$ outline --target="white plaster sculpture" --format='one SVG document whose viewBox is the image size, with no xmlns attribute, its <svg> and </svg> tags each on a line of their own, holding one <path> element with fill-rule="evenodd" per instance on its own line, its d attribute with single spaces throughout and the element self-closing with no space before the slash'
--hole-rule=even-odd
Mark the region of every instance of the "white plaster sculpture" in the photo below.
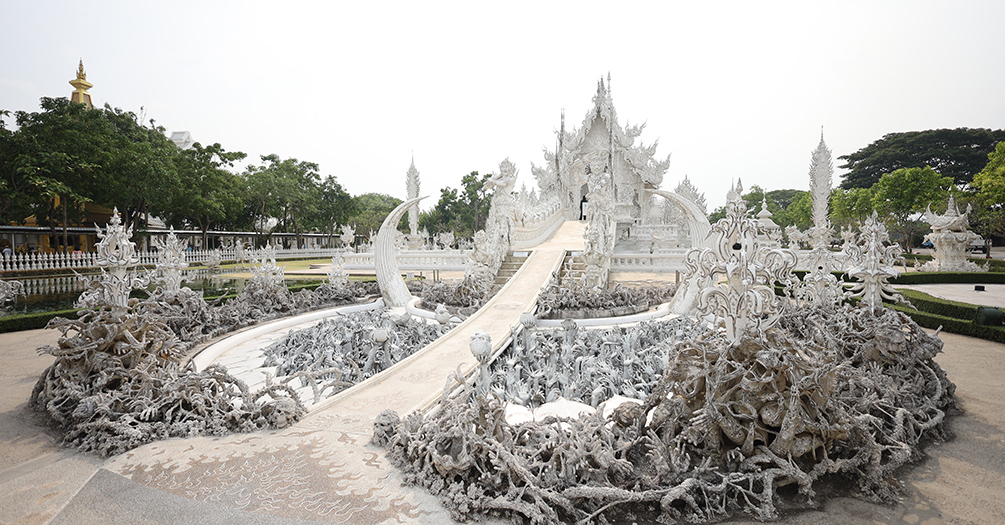
<svg viewBox="0 0 1005 525">
<path fill-rule="evenodd" d="M 860 297 L 864 306 L 875 312 L 882 307 L 883 299 L 899 302 L 908 303 L 887 281 L 901 274 L 893 265 L 903 262 L 901 248 L 898 243 L 888 244 L 889 234 L 875 211 L 861 226 L 859 243 L 850 249 L 860 252 L 854 256 L 860 263 L 847 271 L 848 275 L 860 281 L 851 288 L 851 296 Z"/>
<path fill-rule="evenodd" d="M 745 335 L 765 330 L 776 322 L 782 311 L 781 299 L 774 294 L 774 282 L 791 285 L 794 278 L 792 271 L 796 263 L 795 253 L 786 249 L 769 249 L 759 246 L 756 221 L 748 216 L 745 203 L 741 197 L 742 188 L 739 183 L 727 194 L 726 216 L 712 226 L 712 233 L 718 237 L 714 248 L 695 249 L 688 252 L 685 262 L 692 277 L 702 284 L 702 290 L 697 299 L 697 308 L 702 314 L 715 316 L 723 321 L 727 340 L 735 344 Z M 724 284 L 716 284 L 721 278 L 725 278 Z"/>
<path fill-rule="evenodd" d="M 454 243 L 454 232 L 441 232 L 435 236 L 435 241 L 442 249 L 447 250 L 451 249 L 451 248 Z"/>
<path fill-rule="evenodd" d="M 394 241 L 398 223 L 406 211 L 425 197 L 417 197 L 404 202 L 397 207 L 385 218 L 378 232 L 374 246 L 374 258 L 377 281 L 386 307 L 404 307 L 412 297 L 400 274 L 397 262 Z"/>
<path fill-rule="evenodd" d="M 344 259 L 340 253 L 337 253 L 331 257 L 332 266 L 327 273 L 327 278 L 329 283 L 339 288 L 345 287 L 348 283 L 348 275 L 344 268 Z"/>
<path fill-rule="evenodd" d="M 758 232 L 762 242 L 765 246 L 780 247 L 781 233 L 781 227 L 770 218 L 774 215 L 767 209 L 766 194 L 762 196 L 761 210 L 756 214 L 758 226 Z"/>
<path fill-rule="evenodd" d="M 352 247 L 355 239 L 355 231 L 352 225 L 345 224 L 341 226 L 341 234 L 339 238 L 342 241 L 344 249 L 348 249 Z"/>
<path fill-rule="evenodd" d="M 132 227 L 126 229 L 122 226 L 119 214 L 115 207 L 105 232 L 95 226 L 100 241 L 95 247 L 97 251 L 96 261 L 101 271 L 101 277 L 89 280 L 89 289 L 82 292 L 77 302 L 80 307 L 94 307 L 107 306 L 120 313 L 126 310 L 130 291 L 135 288 L 144 287 L 149 284 L 149 277 L 145 275 L 141 276 L 128 269 L 136 266 L 139 262 L 134 243 L 130 240 L 132 233 Z"/>
<path fill-rule="evenodd" d="M 178 292 L 181 288 L 182 279 L 182 271 L 189 266 L 185 259 L 185 247 L 175 234 L 172 226 L 166 239 L 154 238 L 154 244 L 158 251 L 155 266 L 160 272 L 163 291 L 170 293 Z"/>
<path fill-rule="evenodd" d="M 861 261 L 857 258 L 861 256 L 861 250 L 853 249 L 856 245 L 858 236 L 856 232 L 850 227 L 846 227 L 841 230 L 840 235 L 842 242 L 841 258 L 843 262 L 843 267 L 847 269 L 856 266 Z"/>
<path fill-rule="evenodd" d="M 248 261 L 248 257 L 244 242 L 240 241 L 235 241 L 235 260 L 236 266 L 243 268 L 247 266 Z"/>
<path fill-rule="evenodd" d="M 586 266 L 583 285 L 590 289 L 606 289 L 609 270 L 616 240 L 616 229 L 610 197 L 611 175 L 604 170 L 589 174 L 588 181 L 589 192 L 587 196 L 590 206 L 587 229 L 584 233 L 584 250 L 580 258 Z"/>
<path fill-rule="evenodd" d="M 966 259 L 968 251 L 972 243 L 981 238 L 976 233 L 969 231 L 968 217 L 971 211 L 969 203 L 966 211 L 960 214 L 954 198 L 951 194 L 948 200 L 946 212 L 940 215 L 932 213 L 930 203 L 922 217 L 932 227 L 932 232 L 925 236 L 925 240 L 931 242 L 934 248 L 933 255 L 933 260 L 921 265 L 917 270 L 931 272 L 977 272 L 986 271 L 988 269 Z"/>
<path fill-rule="evenodd" d="M 4 306 L 8 302 L 15 300 L 18 297 L 25 297 L 25 291 L 22 281 L 13 280 L 0 280 L 0 306 Z"/>
<path fill-rule="evenodd" d="M 488 393 L 491 382 L 491 374 L 489 368 L 492 351 L 492 345 L 490 335 L 482 329 L 479 329 L 470 336 L 469 348 L 471 352 L 479 364 L 479 374 L 475 384 L 476 390 L 480 396 Z"/>
<path fill-rule="evenodd" d="M 284 268 L 277 266 L 276 259 L 276 250 L 273 244 L 267 244 L 258 251 L 258 255 L 253 257 L 253 264 L 250 269 L 252 276 L 252 280 L 257 280 L 268 285 L 285 288 L 285 275 Z"/>
<path fill-rule="evenodd" d="M 207 259 L 206 264 L 209 268 L 215 269 L 219 269 L 222 263 L 222 252 L 218 247 L 217 249 L 211 250 L 209 254 Z"/>
<path fill-rule="evenodd" d="M 788 244 L 787 247 L 791 249 L 799 249 L 801 245 L 809 243 L 810 239 L 808 234 L 799 230 L 795 225 L 790 225 L 785 228 L 785 235 L 788 240 Z"/>
<path fill-rule="evenodd" d="M 828 249 L 833 233 L 828 216 L 828 208 L 833 170 L 831 151 L 825 144 L 822 132 L 820 142 L 812 155 L 810 169 L 810 190 L 812 202 L 812 216 L 814 225 L 806 233 L 811 245 L 811 251 L 808 255 L 808 266 L 810 270 L 796 290 L 796 297 L 815 305 L 828 304 L 835 304 L 841 301 L 844 296 L 844 289 L 832 272 L 841 269 L 836 256 Z"/>
<path fill-rule="evenodd" d="M 408 201 L 419 197 L 420 184 L 419 173 L 415 166 L 413 156 L 411 164 L 406 174 L 406 188 Z M 418 225 L 419 209 L 416 207 L 410 207 L 408 211 L 409 221 L 409 230 L 411 235 L 416 235 L 418 232 Z"/>
<path fill-rule="evenodd" d="M 493 192 L 491 203 L 485 229 L 474 233 L 474 250 L 470 256 L 464 279 L 485 282 L 491 281 L 500 267 L 511 245 L 516 207 L 516 201 L 512 191 L 517 179 L 517 171 L 514 164 L 505 158 L 500 164 L 500 171 L 492 175 L 485 185 L 486 189 Z"/>
</svg>

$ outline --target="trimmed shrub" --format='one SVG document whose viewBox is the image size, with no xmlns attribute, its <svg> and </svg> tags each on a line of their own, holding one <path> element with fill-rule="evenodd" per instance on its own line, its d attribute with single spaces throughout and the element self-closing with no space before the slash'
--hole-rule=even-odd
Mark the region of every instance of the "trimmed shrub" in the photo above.
<svg viewBox="0 0 1005 525">
<path fill-rule="evenodd" d="M 964 283 L 987 284 L 1005 284 L 1005 273 L 985 272 L 911 272 L 902 274 L 898 277 L 890 280 L 889 282 L 894 285 L 921 284 L 947 284 Z"/>
<path fill-rule="evenodd" d="M 964 320 L 916 310 L 900 305 L 893 305 L 891 307 L 906 314 L 921 326 L 930 329 L 937 329 L 941 326 L 944 331 L 987 340 L 1000 343 L 1005 343 L 1005 327 L 998 327 L 975 324 L 972 320 Z"/>
<path fill-rule="evenodd" d="M 62 317 L 70 319 L 77 319 L 79 310 L 75 309 L 68 310 L 52 311 L 13 315 L 0 318 L 0 333 L 12 332 L 26 330 L 45 328 L 49 321 L 56 317 Z"/>
<path fill-rule="evenodd" d="M 977 310 L 977 306 L 967 303 L 957 302 L 938 298 L 926 293 L 915 290 L 905 289 L 900 289 L 900 293 L 906 298 L 919 310 L 924 312 L 962 320 L 974 320 Z"/>
</svg>

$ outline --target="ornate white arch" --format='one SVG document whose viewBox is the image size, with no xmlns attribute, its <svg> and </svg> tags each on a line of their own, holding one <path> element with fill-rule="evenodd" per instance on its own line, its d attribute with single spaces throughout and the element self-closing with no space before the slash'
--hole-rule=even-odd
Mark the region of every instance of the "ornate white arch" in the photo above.
<svg viewBox="0 0 1005 525">
<path fill-rule="evenodd" d="M 713 241 L 710 237 L 711 226 L 703 211 L 691 200 L 676 193 L 657 189 L 647 189 L 652 193 L 663 197 L 677 205 L 684 213 L 693 241 L 692 247 L 696 249 L 705 248 L 712 248 Z M 671 313 L 692 315 L 695 302 L 700 292 L 698 281 L 694 276 L 687 276 L 683 283 L 681 283 L 670 305 Z"/>
</svg>

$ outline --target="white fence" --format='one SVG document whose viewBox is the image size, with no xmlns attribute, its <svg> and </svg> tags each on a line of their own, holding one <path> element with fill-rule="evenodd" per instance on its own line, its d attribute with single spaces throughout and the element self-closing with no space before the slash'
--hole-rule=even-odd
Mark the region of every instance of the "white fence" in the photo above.
<svg viewBox="0 0 1005 525">
<path fill-rule="evenodd" d="M 403 250 L 398 253 L 397 260 L 399 269 L 403 271 L 425 271 L 429 270 L 464 271 L 471 250 Z M 344 255 L 343 267 L 348 271 L 373 270 L 375 266 L 373 253 L 349 253 Z"/>
<path fill-rule="evenodd" d="M 518 224 L 514 229 L 512 236 L 512 249 L 526 249 L 537 245 L 544 241 L 554 233 L 554 231 L 565 221 L 564 212 L 557 210 L 542 221 L 532 225 Z"/>
<path fill-rule="evenodd" d="M 618 272 L 672 272 L 685 270 L 684 261 L 686 251 L 682 250 L 678 252 L 645 254 L 616 254 L 612 256 L 610 270 Z"/>
<path fill-rule="evenodd" d="M 97 253 L 80 253 L 78 254 L 18 254 L 7 257 L 0 256 L 0 272 L 55 270 L 71 270 L 97 268 Z M 414 251 L 402 250 L 398 256 L 398 265 L 403 270 L 463 270 L 470 251 L 452 250 L 422 250 Z M 276 260 L 305 259 L 329 259 L 338 253 L 343 253 L 347 270 L 374 269 L 373 253 L 346 253 L 340 249 L 322 248 L 306 248 L 304 249 L 276 249 Z M 186 260 L 189 264 L 198 263 L 207 263 L 217 256 L 224 262 L 236 262 L 235 250 L 230 248 L 218 250 L 193 250 L 186 252 Z M 156 263 L 157 251 L 138 253 L 139 264 L 152 266 Z M 258 252 L 254 250 L 246 250 L 247 263 Z"/>
<path fill-rule="evenodd" d="M 629 253 L 612 255 L 610 271 L 627 272 L 663 272 L 686 271 L 684 260 L 687 250 L 676 250 L 669 252 L 659 252 L 652 254 L 645 254 Z M 797 257 L 797 263 L 795 269 L 808 271 L 813 269 L 809 266 L 811 250 L 794 250 Z M 839 254 L 835 253 L 839 263 L 838 270 L 845 270 L 846 265 Z"/>
</svg>

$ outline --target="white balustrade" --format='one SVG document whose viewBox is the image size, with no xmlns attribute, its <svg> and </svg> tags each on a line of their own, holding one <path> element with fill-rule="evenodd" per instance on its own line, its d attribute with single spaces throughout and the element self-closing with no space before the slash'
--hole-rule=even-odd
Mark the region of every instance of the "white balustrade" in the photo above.
<svg viewBox="0 0 1005 525">
<path fill-rule="evenodd" d="M 97 268 L 95 253 L 62 254 L 50 253 L 36 253 L 32 254 L 15 254 L 8 257 L 0 256 L 0 272 L 70 270 Z M 469 251 L 455 250 L 427 250 L 409 251 L 399 252 L 399 267 L 404 270 L 421 270 L 430 269 L 453 270 L 464 270 Z M 330 248 L 276 249 L 276 260 L 307 259 L 329 259 L 337 253 L 342 253 L 346 261 L 346 269 L 368 269 L 374 266 L 372 253 L 346 253 L 339 249 Z M 185 255 L 186 263 L 207 263 L 216 250 L 188 250 Z M 157 259 L 157 251 L 146 251 L 137 254 L 141 266 L 154 266 Z M 220 249 L 222 262 L 235 262 L 235 250 L 231 248 Z"/>
</svg>

